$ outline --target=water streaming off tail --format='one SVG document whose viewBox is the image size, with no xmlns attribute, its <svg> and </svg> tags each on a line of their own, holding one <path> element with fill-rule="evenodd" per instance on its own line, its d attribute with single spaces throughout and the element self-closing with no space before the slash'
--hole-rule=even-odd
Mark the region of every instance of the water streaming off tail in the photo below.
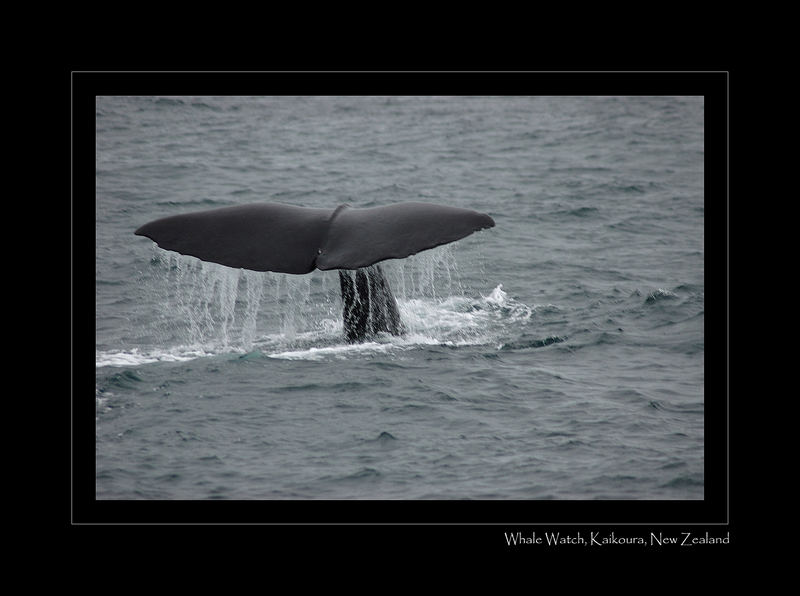
<svg viewBox="0 0 800 596">
<path fill-rule="evenodd" d="M 267 337 L 279 338 L 291 342 L 299 335 L 320 327 L 330 327 L 334 297 L 330 295 L 332 288 L 320 271 L 304 276 L 258 272 L 231 268 L 166 251 L 155 249 L 152 261 L 153 271 L 147 281 L 152 303 L 159 309 L 161 325 L 169 334 L 160 336 L 163 344 L 175 343 L 213 352 L 237 350 L 250 351 Z"/>
<path fill-rule="evenodd" d="M 404 300 L 427 298 L 435 300 L 441 300 L 456 296 L 465 296 L 465 290 L 462 284 L 457 262 L 451 245 L 446 245 L 402 260 L 391 260 L 384 263 L 383 267 L 396 298 Z"/>
<path fill-rule="evenodd" d="M 348 346 L 344 339 L 340 285 L 337 271 L 315 271 L 306 275 L 264 273 L 226 267 L 160 249 L 154 246 L 150 264 L 138 279 L 140 328 L 134 332 L 136 346 L 128 350 L 98 355 L 98 363 L 123 365 L 143 361 L 192 358 L 202 355 L 259 350 L 267 355 L 320 350 L 363 351 L 363 346 Z M 387 343 L 399 348 L 422 344 L 445 344 L 456 345 L 493 342 L 502 331 L 502 326 L 516 317 L 519 324 L 530 317 L 531 311 L 523 305 L 511 305 L 501 287 L 472 289 L 463 279 L 452 247 L 444 246 L 404 259 L 380 263 L 397 304 L 406 334 L 401 337 L 380 334 L 368 343 L 385 351 Z"/>
</svg>

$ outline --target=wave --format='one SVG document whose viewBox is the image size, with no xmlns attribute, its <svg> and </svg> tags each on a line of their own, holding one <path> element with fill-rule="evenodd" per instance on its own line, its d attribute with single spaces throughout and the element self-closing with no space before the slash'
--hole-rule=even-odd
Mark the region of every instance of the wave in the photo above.
<svg viewBox="0 0 800 596">
<path fill-rule="evenodd" d="M 160 362 L 180 362 L 213 355 L 215 353 L 193 347 L 178 346 L 170 348 L 163 348 L 143 349 L 133 348 L 126 350 L 114 350 L 96 351 L 96 368 L 107 367 L 120 367 L 135 366 Z"/>
<path fill-rule="evenodd" d="M 649 294 L 645 300 L 646 303 L 651 304 L 659 301 L 677 299 L 678 295 L 673 291 L 662 288 L 659 288 Z"/>
<path fill-rule="evenodd" d="M 169 97 L 159 97 L 155 98 L 145 98 L 150 100 L 154 105 L 159 106 L 180 106 L 185 105 L 184 99 L 179 98 Z"/>
<path fill-rule="evenodd" d="M 600 214 L 600 209 L 593 207 L 578 207 L 576 208 L 570 208 L 554 211 L 547 214 L 547 216 L 554 218 L 558 218 L 566 216 L 582 218 L 593 218 Z"/>
<path fill-rule="evenodd" d="M 267 357 L 278 359 L 293 360 L 309 360 L 338 359 L 345 359 L 353 355 L 367 353 L 378 353 L 385 352 L 393 348 L 392 344 L 384 344 L 377 342 L 366 342 L 358 344 L 347 344 L 328 347 L 312 347 L 305 349 L 280 352 L 266 354 Z"/>
</svg>

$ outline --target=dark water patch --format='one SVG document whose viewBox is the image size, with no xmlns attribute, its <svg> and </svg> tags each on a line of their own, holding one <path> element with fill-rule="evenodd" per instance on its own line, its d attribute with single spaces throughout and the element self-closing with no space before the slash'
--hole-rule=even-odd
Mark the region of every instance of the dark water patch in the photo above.
<svg viewBox="0 0 800 596">
<path fill-rule="evenodd" d="M 388 449 L 398 447 L 400 443 L 396 437 L 387 431 L 382 431 L 378 436 L 371 439 L 367 439 L 363 441 L 363 444 L 367 446 L 374 446 L 382 449 Z"/>
<path fill-rule="evenodd" d="M 222 460 L 216 455 L 207 455 L 196 458 L 200 462 L 206 463 L 223 464 Z"/>
<path fill-rule="evenodd" d="M 503 343 L 500 349 L 503 351 L 512 351 L 523 350 L 533 348 L 542 348 L 556 343 L 560 343 L 567 340 L 567 336 L 550 336 L 543 338 L 523 338 L 518 340 L 514 340 Z"/>
<path fill-rule="evenodd" d="M 373 481 L 378 479 L 383 475 L 380 471 L 376 469 L 368 467 L 364 467 L 353 473 L 338 479 L 341 481 L 348 482 Z"/>
<path fill-rule="evenodd" d="M 174 473 L 169 473 L 158 476 L 154 479 L 157 482 L 174 483 L 182 480 L 181 474 L 172 472 Z"/>
<path fill-rule="evenodd" d="M 369 412 L 373 410 L 372 404 L 364 403 L 340 402 L 336 402 L 333 407 L 337 410 L 343 411 L 344 412 L 361 413 Z"/>
<path fill-rule="evenodd" d="M 158 98 L 145 98 L 147 99 L 157 106 L 163 106 L 167 107 L 174 106 L 182 106 L 187 104 L 183 99 L 177 98 L 160 97 Z"/>
<path fill-rule="evenodd" d="M 437 409 L 432 406 L 426 404 L 414 403 L 405 404 L 396 406 L 383 406 L 380 411 L 383 413 L 387 413 L 403 415 L 413 414 L 419 412 L 434 411 Z"/>
<path fill-rule="evenodd" d="M 394 443 L 398 440 L 394 435 L 387 431 L 381 431 L 378 435 L 371 438 L 365 439 L 359 439 L 359 443 L 370 445 L 371 444 L 388 445 Z"/>
<path fill-rule="evenodd" d="M 586 442 L 579 439 L 573 439 L 575 438 L 560 442 L 556 446 L 558 449 L 569 450 L 580 448 L 589 445 Z"/>
<path fill-rule="evenodd" d="M 311 392 L 326 388 L 323 385 L 318 383 L 305 383 L 307 384 L 291 385 L 285 385 L 280 387 L 276 387 L 272 390 L 277 393 Z"/>
<path fill-rule="evenodd" d="M 201 441 L 193 432 L 180 430 L 175 430 L 175 432 L 182 442 Z"/>
<path fill-rule="evenodd" d="M 618 487 L 642 481 L 640 477 L 626 474 L 619 474 L 615 475 L 602 475 L 593 479 L 593 482 L 603 485 L 614 487 Z"/>
<path fill-rule="evenodd" d="M 702 298 L 704 294 L 704 290 L 703 286 L 695 284 L 689 283 L 682 283 L 673 288 L 674 293 L 684 294 L 688 294 L 689 296 Z M 697 256 L 701 256 L 699 252 Z"/>
<path fill-rule="evenodd" d="M 142 175 L 162 179 L 166 179 L 172 181 L 176 178 L 192 174 L 199 175 L 203 172 L 209 169 L 208 165 L 202 162 L 184 163 L 143 163 L 128 169 L 128 174 L 138 176 Z"/>
<path fill-rule="evenodd" d="M 689 476 L 682 475 L 674 478 L 660 487 L 663 488 L 691 488 L 704 486 L 704 482 L 703 479 Z"/>
<path fill-rule="evenodd" d="M 625 332 L 618 329 L 616 332 L 602 332 L 595 336 L 595 337 L 591 344 L 596 346 L 613 345 L 618 344 L 623 341 L 625 341 L 621 334 Z"/>
<path fill-rule="evenodd" d="M 679 468 L 683 468 L 687 467 L 686 462 L 682 461 L 676 461 L 674 462 L 670 462 L 659 467 L 659 469 L 664 470 L 669 470 Z"/>
<path fill-rule="evenodd" d="M 546 438 L 563 437 L 573 437 L 575 433 L 571 433 L 560 431 L 552 431 L 544 435 Z"/>
<path fill-rule="evenodd" d="M 438 390 L 431 393 L 430 397 L 438 400 L 447 401 L 459 401 L 458 398 L 445 391 L 441 390 Z"/>
<path fill-rule="evenodd" d="M 625 181 L 605 182 L 601 182 L 594 187 L 594 192 L 607 197 L 614 197 L 618 195 L 628 196 L 631 195 L 643 195 L 651 191 L 660 189 L 663 186 L 652 180 L 645 182 L 629 182 Z"/>
<path fill-rule="evenodd" d="M 136 389 L 143 380 L 138 371 L 134 369 L 128 369 L 121 372 L 113 374 L 105 378 L 105 383 L 98 389 L 102 392 L 107 391 L 109 387 L 114 387 L 124 389 Z"/>
<path fill-rule="evenodd" d="M 648 403 L 648 407 L 660 411 L 673 413 L 692 414 L 704 414 L 705 411 L 703 403 L 691 402 L 693 403 L 680 403 L 676 404 L 663 400 L 650 400 Z"/>
<path fill-rule="evenodd" d="M 311 196 L 313 197 L 318 195 L 320 191 L 317 189 L 311 189 L 309 190 L 290 190 L 274 192 L 270 196 L 270 200 L 281 203 L 291 204 L 295 202 L 299 205 L 303 205 L 303 203 L 307 197 Z"/>
<path fill-rule="evenodd" d="M 190 105 L 192 108 L 196 108 L 205 110 L 209 110 L 215 112 L 221 112 L 223 111 L 221 107 L 212 105 L 208 103 L 204 102 L 191 102 Z"/>
<path fill-rule="evenodd" d="M 169 397 L 172 392 L 172 388 L 177 385 L 177 386 L 184 385 L 187 381 L 180 379 L 170 379 L 161 383 L 154 388 L 154 391 L 161 392 L 163 397 Z"/>
<path fill-rule="evenodd" d="M 595 207 L 580 207 L 578 208 L 570 209 L 554 212 L 548 215 L 561 217 L 562 216 L 583 218 L 594 217 L 600 213 L 599 209 Z"/>
<path fill-rule="evenodd" d="M 635 389 L 618 389 L 620 390 L 607 391 L 602 394 L 605 399 L 630 403 L 642 403 L 648 399 L 645 394 Z"/>
<path fill-rule="evenodd" d="M 195 208 L 210 208 L 228 206 L 233 204 L 230 202 L 206 197 L 206 198 L 195 199 L 179 201 L 175 200 L 164 200 L 153 202 L 159 207 L 163 207 L 167 208 L 171 207 L 175 207 L 188 210 Z"/>
<path fill-rule="evenodd" d="M 567 393 L 563 391 L 545 387 L 537 387 L 535 393 L 535 398 L 537 402 L 541 400 L 562 400 L 570 396 Z"/>
<path fill-rule="evenodd" d="M 346 381 L 337 383 L 306 383 L 294 385 L 285 385 L 272 389 L 276 393 L 314 393 L 318 392 L 331 393 L 358 393 L 366 387 L 371 387 L 372 385 L 356 381 Z"/>
<path fill-rule="evenodd" d="M 649 183 L 649 184 L 645 186 L 638 184 L 633 184 L 617 186 L 616 189 L 623 193 L 631 193 L 642 194 L 647 192 L 648 188 L 654 187 L 653 183 Z"/>
<path fill-rule="evenodd" d="M 648 236 L 652 240 L 658 240 L 661 245 L 667 244 L 671 245 L 675 244 L 668 225 L 660 223 L 658 218 L 641 216 L 632 216 L 622 220 L 606 224 L 606 227 L 609 231 L 609 236 L 613 237 L 616 233 L 621 232 L 638 235 Z"/>
<path fill-rule="evenodd" d="M 120 286 L 129 284 L 129 280 L 125 279 L 112 280 L 108 279 L 104 279 L 96 281 L 96 285 L 105 286 Z M 123 297 L 112 304 L 125 304 L 131 298 L 127 297 Z"/>
<path fill-rule="evenodd" d="M 212 500 L 225 500 L 231 498 L 228 494 L 230 490 L 226 487 L 217 487 L 210 490 L 206 498 Z"/>
<path fill-rule="evenodd" d="M 386 371 L 394 371 L 398 373 L 402 373 L 402 371 L 408 371 L 416 369 L 426 369 L 427 367 L 423 365 L 418 365 L 410 364 L 407 362 L 401 362 L 393 360 L 374 360 L 366 362 L 366 366 L 371 370 Z"/>
</svg>

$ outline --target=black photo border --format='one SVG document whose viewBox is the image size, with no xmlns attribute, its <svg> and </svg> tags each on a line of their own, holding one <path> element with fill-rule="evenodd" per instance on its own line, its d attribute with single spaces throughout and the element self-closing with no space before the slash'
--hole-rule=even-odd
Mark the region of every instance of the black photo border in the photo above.
<svg viewBox="0 0 800 596">
<path fill-rule="evenodd" d="M 71 355 L 69 497 L 70 526 L 142 524 L 193 525 L 267 525 L 276 528 L 341 527 L 403 531 L 419 527 L 454 528 L 492 536 L 494 541 L 506 547 L 503 536 L 512 531 L 527 534 L 539 528 L 613 532 L 618 536 L 638 536 L 665 529 L 672 533 L 710 531 L 723 536 L 731 529 L 729 378 L 728 246 L 729 240 L 729 72 L 722 70 L 674 71 L 203 71 L 141 71 L 85 70 L 78 68 L 69 70 L 70 128 Z M 94 329 L 95 97 L 106 95 L 421 95 L 679 95 L 704 96 L 705 118 L 705 450 L 704 500 L 567 501 L 531 500 L 381 501 L 116 501 L 95 499 L 95 390 Z"/>
</svg>

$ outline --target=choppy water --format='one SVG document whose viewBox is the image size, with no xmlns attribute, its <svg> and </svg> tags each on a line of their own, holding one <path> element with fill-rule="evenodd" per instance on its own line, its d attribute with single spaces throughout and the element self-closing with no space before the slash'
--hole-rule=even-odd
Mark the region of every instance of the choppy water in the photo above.
<svg viewBox="0 0 800 596">
<path fill-rule="evenodd" d="M 700 97 L 496 97 L 492 98 L 98 97 L 96 111 L 96 497 L 102 499 L 703 499 L 704 491 L 704 103 Z M 344 201 L 358 208 L 412 200 L 473 208 L 491 214 L 497 226 L 453 244 L 383 265 L 409 333 L 350 346 L 343 337 L 337 272 L 297 276 L 235 270 L 162 250 L 132 231 L 151 219 L 194 210 L 259 201 L 332 208 Z"/>
</svg>

